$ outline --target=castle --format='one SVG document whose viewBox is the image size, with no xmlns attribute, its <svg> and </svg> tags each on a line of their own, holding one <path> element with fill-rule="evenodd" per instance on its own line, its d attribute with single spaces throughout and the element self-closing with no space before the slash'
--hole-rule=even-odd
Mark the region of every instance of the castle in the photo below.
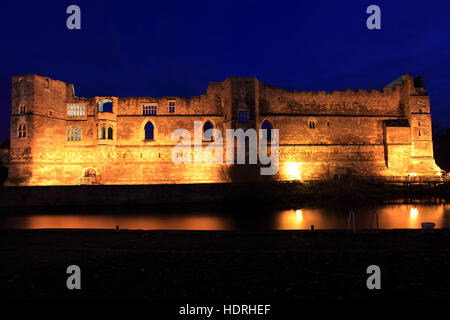
<svg viewBox="0 0 450 320">
<path fill-rule="evenodd" d="M 172 149 L 178 143 L 170 138 L 174 129 L 183 128 L 193 132 L 194 121 L 201 121 L 204 130 L 216 128 L 223 132 L 227 129 L 279 129 L 279 171 L 274 177 L 279 180 L 293 180 L 326 179 L 349 174 L 368 177 L 438 176 L 441 172 L 433 157 L 430 107 L 429 98 L 421 77 L 415 79 L 409 74 L 403 75 L 380 90 L 351 90 L 328 92 L 289 91 L 263 84 L 255 77 L 231 77 L 222 82 L 210 82 L 206 94 L 189 98 L 175 97 L 130 97 L 98 96 L 91 98 L 75 97 L 74 85 L 34 74 L 12 77 L 11 142 L 9 176 L 6 185 L 141 184 L 200 183 L 229 181 L 226 164 L 197 163 L 176 165 L 172 160 Z M 214 138 L 206 135 L 200 143 L 206 147 Z"/>
</svg>

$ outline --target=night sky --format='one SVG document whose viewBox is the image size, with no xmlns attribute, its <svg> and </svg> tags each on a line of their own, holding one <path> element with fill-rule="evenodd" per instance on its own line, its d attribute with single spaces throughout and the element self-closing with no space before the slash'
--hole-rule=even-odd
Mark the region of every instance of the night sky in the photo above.
<svg viewBox="0 0 450 320">
<path fill-rule="evenodd" d="M 11 105 L 11 75 L 35 73 L 75 84 L 76 96 L 91 97 L 96 95 L 135 96 L 191 96 L 205 93 L 209 81 L 222 81 L 230 76 L 256 76 L 265 83 L 287 89 L 310 90 L 379 89 L 402 74 L 411 73 L 414 77 L 423 75 L 430 95 L 433 121 L 450 127 L 450 1 L 444 1 L 230 1 L 119 1 L 75 1 L 3 1 L 0 5 L 1 60 L 0 78 L 0 140 L 9 137 L 9 120 Z M 375 3 L 381 7 L 381 30 L 367 30 L 366 25 L 366 7 Z M 66 9 L 71 3 L 81 7 L 81 30 L 67 30 L 66 25 Z"/>
</svg>

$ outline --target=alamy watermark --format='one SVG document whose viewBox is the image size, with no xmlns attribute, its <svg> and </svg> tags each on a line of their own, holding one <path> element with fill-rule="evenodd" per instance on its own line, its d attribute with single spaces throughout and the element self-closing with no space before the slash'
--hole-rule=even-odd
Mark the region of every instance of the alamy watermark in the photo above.
<svg viewBox="0 0 450 320">
<path fill-rule="evenodd" d="M 369 290 L 377 289 L 381 289 L 381 270 L 379 266 L 377 265 L 371 265 L 367 267 L 366 272 L 366 273 L 371 275 L 366 279 L 366 285 Z"/>
<path fill-rule="evenodd" d="M 69 30 L 81 30 L 81 8 L 77 5 L 71 5 L 66 8 L 66 13 L 71 15 L 66 19 L 66 25 Z M 371 15 L 366 19 L 366 25 L 369 30 L 377 29 L 377 30 L 381 29 L 381 8 L 377 5 L 371 5 L 366 8 L 366 13 Z"/>
<path fill-rule="evenodd" d="M 71 5 L 67 7 L 66 12 L 66 13 L 71 15 L 66 19 L 66 25 L 69 30 L 75 30 L 73 29 L 80 30 L 81 28 L 81 10 L 79 6 L 75 5 Z"/>
<path fill-rule="evenodd" d="M 366 25 L 369 30 L 372 30 L 377 29 L 377 30 L 381 29 L 381 10 L 379 6 L 375 5 L 371 5 L 367 8 L 366 12 L 367 14 L 371 14 L 367 19 L 366 21 Z"/>
<path fill-rule="evenodd" d="M 71 265 L 67 267 L 66 273 L 71 275 L 67 278 L 66 283 L 66 285 L 69 290 L 71 290 L 75 289 L 80 290 L 81 288 L 81 270 L 79 266 L 77 265 Z"/>
<path fill-rule="evenodd" d="M 260 129 L 258 135 L 256 129 L 250 128 L 245 131 L 242 129 L 226 129 L 225 146 L 225 164 L 246 164 L 246 146 L 248 146 L 248 164 L 257 164 L 259 159 L 259 163 L 269 167 L 260 167 L 260 175 L 274 175 L 278 172 L 279 166 L 279 129 L 266 130 Z M 171 158 L 174 164 L 199 164 L 203 163 L 210 164 L 224 164 L 224 138 L 222 132 L 216 128 L 210 129 L 203 132 L 202 121 L 194 121 L 194 135 L 193 140 L 189 131 L 185 129 L 176 129 L 172 134 L 171 139 L 179 142 L 172 150 Z M 204 149 L 203 142 L 211 141 Z M 209 137 L 206 141 L 204 137 Z M 236 148 L 234 142 L 237 141 Z"/>
</svg>

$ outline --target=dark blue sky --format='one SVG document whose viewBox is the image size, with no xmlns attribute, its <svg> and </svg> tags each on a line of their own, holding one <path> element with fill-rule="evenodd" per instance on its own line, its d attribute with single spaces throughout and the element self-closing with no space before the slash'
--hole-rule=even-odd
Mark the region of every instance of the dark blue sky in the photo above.
<svg viewBox="0 0 450 320">
<path fill-rule="evenodd" d="M 1 1 L 0 33 L 2 41 L 0 79 L 1 139 L 9 137 L 11 75 L 36 73 L 75 84 L 77 96 L 111 95 L 120 96 L 160 96 L 165 95 L 190 96 L 204 93 L 209 81 L 222 81 L 229 76 L 256 76 L 265 83 L 289 89 L 304 90 L 379 89 L 401 74 L 423 75 L 431 97 L 433 120 L 450 126 L 449 96 L 450 85 L 450 1 L 444 1 L 244 1 L 153 1 L 103 1 Z M 66 29 L 66 8 L 73 3 L 81 7 L 82 30 L 74 31 Z M 381 7 L 382 29 L 373 31 L 366 29 L 366 7 L 374 3 Z"/>
</svg>

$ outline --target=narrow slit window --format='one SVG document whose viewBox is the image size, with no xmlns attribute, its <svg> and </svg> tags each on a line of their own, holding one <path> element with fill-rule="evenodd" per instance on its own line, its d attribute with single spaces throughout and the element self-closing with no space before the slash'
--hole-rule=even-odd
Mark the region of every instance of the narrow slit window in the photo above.
<svg viewBox="0 0 450 320">
<path fill-rule="evenodd" d="M 174 101 L 170 101 L 169 104 L 169 113 L 174 113 L 175 111 L 175 103 Z"/>
<path fill-rule="evenodd" d="M 266 120 L 262 123 L 261 128 L 263 131 L 263 133 L 266 133 L 267 141 L 270 142 L 272 141 L 272 126 L 268 120 Z"/>
<path fill-rule="evenodd" d="M 104 126 L 102 126 L 100 130 L 100 139 L 105 139 L 106 135 L 106 130 Z"/>
<path fill-rule="evenodd" d="M 108 132 L 107 130 L 108 136 L 108 140 L 113 140 L 113 129 L 112 127 L 108 127 Z"/>
</svg>

